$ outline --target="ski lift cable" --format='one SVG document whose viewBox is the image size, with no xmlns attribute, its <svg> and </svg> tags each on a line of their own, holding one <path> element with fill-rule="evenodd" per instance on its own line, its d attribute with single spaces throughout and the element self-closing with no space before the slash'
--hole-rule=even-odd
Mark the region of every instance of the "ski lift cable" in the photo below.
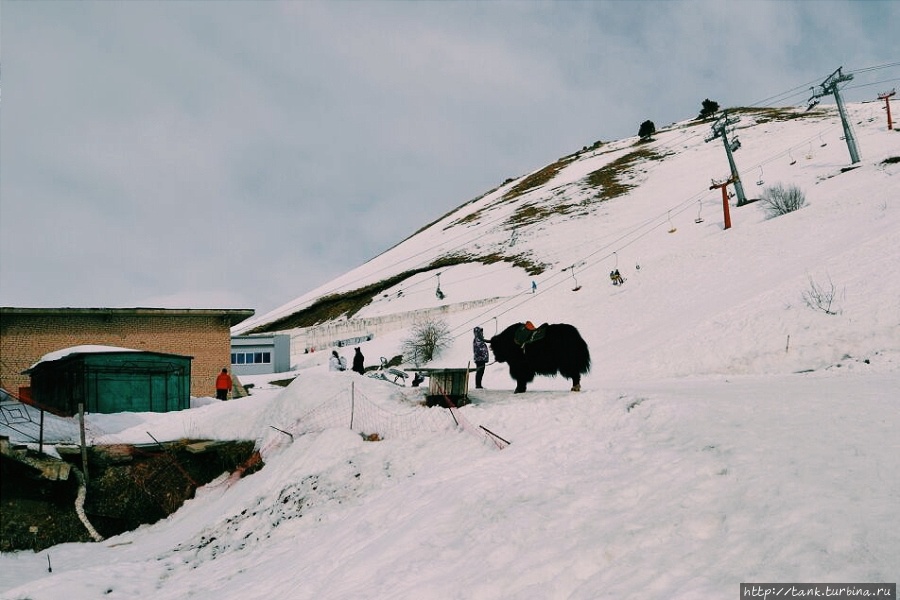
<svg viewBox="0 0 900 600">
<path fill-rule="evenodd" d="M 373 277 L 381 273 L 394 270 L 397 264 L 386 264 L 385 266 L 367 273 L 324 292 L 322 295 L 335 294 L 347 289 L 354 285 L 366 281 L 371 281 Z M 444 242 L 448 244 L 462 240 L 457 245 L 450 245 L 446 247 L 447 254 L 467 247 L 482 234 L 476 232 L 464 231 Z M 410 263 L 408 270 L 412 270 L 426 266 L 434 260 L 433 248 L 427 248 L 408 257 L 404 263 L 426 254 L 426 258 L 418 262 Z M 507 214 L 500 214 L 494 219 L 486 222 L 485 226 L 491 226 L 509 218 Z"/>
<path fill-rule="evenodd" d="M 695 137 L 700 137 L 702 133 L 698 132 L 691 135 L 686 139 L 682 137 L 678 137 L 670 142 L 662 144 L 658 144 L 656 148 L 667 150 L 678 145 L 681 145 Z M 655 164 L 649 165 L 645 172 L 649 173 L 658 166 L 658 161 Z M 540 223 L 535 223 L 535 224 L 521 228 L 519 230 L 529 227 L 535 227 L 540 225 Z M 542 281 L 541 288 L 545 287 L 546 283 Z"/>
<path fill-rule="evenodd" d="M 617 247 L 617 250 L 601 258 L 600 260 L 610 257 L 620 250 L 638 241 L 659 227 L 665 222 L 669 221 L 674 210 L 677 216 L 686 209 L 684 207 L 689 201 L 691 206 L 698 195 L 704 194 L 701 192 L 686 200 L 670 209 L 666 210 L 666 221 L 658 221 L 658 218 L 652 218 L 633 228 L 613 242 L 606 244 L 595 251 L 584 256 L 582 260 L 586 266 L 586 270 L 593 267 L 588 260 L 612 245 L 617 241 L 622 241 L 630 235 L 638 232 L 645 227 L 657 221 L 656 225 L 645 231 L 630 241 Z M 791 151 L 802 146 L 803 143 L 810 142 L 821 135 L 821 132 L 816 132 L 805 141 L 790 147 L 786 150 L 771 156 L 757 165 L 759 168 L 763 165 L 783 157 L 786 155 L 792 156 Z M 533 295 L 529 295 L 513 306 L 497 314 L 500 315 L 504 314 L 512 310 L 533 299 Z M 561 283 L 560 282 L 554 283 L 545 282 L 542 286 L 542 292 L 552 289 Z M 684 139 L 679 138 L 672 142 L 684 143 Z M 826 131 L 837 128 L 836 124 L 835 126 L 829 127 Z M 696 201 L 700 202 L 702 208 L 702 198 Z"/>
<path fill-rule="evenodd" d="M 695 194 L 691 197 L 675 205 L 664 214 L 660 213 L 657 217 L 649 219 L 639 226 L 633 228 L 633 231 L 637 231 L 656 220 L 658 221 L 654 227 L 638 236 L 626 244 L 619 246 L 619 249 L 626 247 L 637 241 L 645 236 L 650 234 L 651 231 L 660 227 L 667 222 L 673 213 L 677 216 L 685 210 L 686 204 L 692 206 L 698 196 L 702 196 L 708 194 L 708 189 Z M 789 154 L 791 150 L 802 146 L 803 144 L 815 139 L 824 133 L 837 129 L 837 125 L 833 125 L 824 130 L 815 132 L 808 138 L 802 142 L 789 147 L 788 149 L 776 154 L 754 166 L 760 166 L 776 160 Z M 604 249 L 610 247 L 609 243 L 596 251 L 585 256 L 585 260 L 593 256 Z M 632 233 L 630 231 L 624 235 L 619 237 L 616 241 L 620 241 L 627 237 Z"/>
<path fill-rule="evenodd" d="M 821 81 L 822 79 L 818 78 L 809 82 L 802 84 L 790 89 L 768 97 L 753 103 L 748 107 L 771 106 L 773 102 L 801 93 L 805 95 L 809 92 L 809 87 Z"/>
<path fill-rule="evenodd" d="M 620 250 L 624 249 L 642 239 L 666 224 L 668 215 L 673 212 L 676 216 L 692 207 L 697 194 L 685 202 L 686 206 L 677 206 L 661 216 L 657 215 L 645 221 L 632 230 L 584 257 L 576 264 L 581 263 L 584 267 L 581 272 L 586 271 L 602 264 Z M 535 299 L 536 294 L 528 294 L 519 296 L 513 296 L 463 322 L 457 327 L 462 333 L 451 337 L 455 339 L 466 333 L 471 323 L 483 321 L 486 315 L 491 314 L 496 318 L 510 312 Z M 616 250 L 609 252 L 593 261 L 587 260 L 601 252 L 645 228 L 647 229 L 628 241 L 617 246 Z M 542 290 L 538 294 L 547 293 L 566 282 L 569 278 L 562 278 L 557 281 L 544 284 Z M 503 310 L 497 310 L 511 304 Z M 559 271 L 560 275 L 565 271 Z"/>
<path fill-rule="evenodd" d="M 490 313 L 494 313 L 494 319 L 510 312 L 535 299 L 535 294 L 525 294 L 527 295 L 514 296 L 474 317 L 460 324 L 459 329 L 464 332 L 468 330 L 468 325 L 473 322 L 483 320 L 484 316 Z M 645 232 L 619 247 L 619 249 L 623 249 L 627 247 L 653 232 L 665 223 L 665 220 L 659 221 L 658 217 L 652 220 L 658 221 L 655 225 Z M 609 252 L 593 262 L 584 261 L 584 267 L 583 272 L 593 268 L 613 256 L 613 252 Z M 544 285 L 544 289 L 540 293 L 547 293 L 568 281 L 567 278 Z M 496 311 L 506 305 L 511 305 L 504 308 L 506 310 Z M 601 251 L 599 250 L 591 254 L 594 255 Z"/>
<path fill-rule="evenodd" d="M 815 140 L 835 131 L 839 129 L 839 125 L 831 125 L 826 129 L 815 132 L 810 136 L 780 152 L 772 155 L 757 163 L 746 167 L 750 170 L 760 168 L 765 165 L 778 161 L 785 157 L 792 156 L 791 152 L 795 150 L 800 150 L 809 145 Z"/>
<path fill-rule="evenodd" d="M 887 68 L 891 68 L 900 66 L 900 62 L 894 62 L 890 63 L 857 69 L 852 69 L 848 70 L 848 74 L 857 74 L 869 72 L 883 69 Z"/>
<path fill-rule="evenodd" d="M 649 235 L 667 223 L 669 217 L 673 212 L 676 216 L 693 207 L 693 203 L 699 195 L 709 194 L 709 189 L 695 195 L 664 213 L 655 216 L 645 221 L 628 232 L 585 256 L 579 262 L 584 266 L 582 273 L 602 264 L 616 253 L 628 247 Z M 512 296 L 467 320 L 461 323 L 457 328 L 462 333 L 450 336 L 455 339 L 466 333 L 471 323 L 483 321 L 486 315 L 491 314 L 496 318 L 510 312 L 535 299 L 536 294 L 527 294 L 519 296 Z M 546 293 L 565 283 L 569 278 L 564 278 L 557 281 L 545 283 L 542 290 L 538 294 Z M 610 251 L 592 261 L 587 260 L 615 245 L 617 250 Z M 623 241 L 636 233 L 631 240 Z M 560 275 L 566 270 L 559 271 Z M 497 311 L 505 306 L 504 310 Z"/>
<path fill-rule="evenodd" d="M 768 159 L 759 163 L 757 166 L 762 165 L 782 157 L 790 152 L 791 148 L 795 148 L 801 144 L 793 146 L 787 150 L 775 155 Z M 555 286 L 550 281 L 542 279 L 541 286 L 542 291 L 546 291 L 547 289 L 551 289 Z M 495 219 L 487 223 L 487 225 L 494 224 L 509 217 L 505 215 L 500 215 Z M 585 256 L 585 260 L 592 257 L 597 253 L 608 247 L 608 245 L 602 247 L 595 252 Z M 679 138 L 675 140 L 674 139 L 671 145 L 682 144 L 687 140 Z M 449 250 L 465 247 L 468 242 L 468 240 L 456 247 L 447 248 Z M 670 219 L 671 213 L 673 209 L 669 209 L 666 214 L 667 220 Z M 815 139 L 820 134 L 816 133 L 809 138 L 809 140 Z M 689 199 L 692 206 L 695 197 Z M 627 237 L 628 233 L 625 235 L 620 237 L 619 240 Z M 688 137 L 699 137 L 699 133 Z M 666 147 L 670 144 L 664 144 L 659 147 Z M 461 235 L 454 239 L 454 241 L 464 236 Z M 636 230 L 638 230 L 644 225 L 639 225 Z M 423 261 L 420 265 L 428 264 Z M 428 251 L 424 251 L 418 254 L 423 254 Z M 679 207 L 681 205 L 675 205 L 675 208 Z M 682 211 L 677 211 L 676 215 L 680 213 Z M 651 168 L 655 167 L 657 165 L 652 165 Z M 636 239 L 639 239 L 644 236 L 640 236 Z M 385 270 L 389 267 L 384 267 L 386 268 L 381 270 Z M 654 219 L 650 219 L 651 223 Z M 648 232 L 645 234 L 649 234 L 649 230 Z M 548 283 L 550 287 L 548 288 Z M 831 128 L 837 127 L 835 126 Z"/>
<path fill-rule="evenodd" d="M 796 95 L 798 96 L 807 94 L 811 86 L 815 86 L 821 83 L 821 77 L 816 79 L 758 101 L 748 105 L 750 107 L 758 107 L 772 106 L 775 101 L 782 101 Z M 900 62 L 893 62 L 864 68 L 847 70 L 847 74 L 860 74 L 900 66 Z"/>
<path fill-rule="evenodd" d="M 377 274 L 394 268 L 396 265 L 386 265 L 380 269 L 336 287 L 333 290 L 324 292 L 323 295 L 330 293 L 336 293 L 341 289 L 345 289 L 349 286 L 367 280 L 371 280 L 372 276 Z M 456 246 L 449 247 L 448 251 L 464 247 L 479 234 L 474 233 L 464 232 L 458 236 L 451 238 L 450 242 L 466 238 L 463 242 Z M 887 63 L 889 64 L 880 65 L 852 71 L 854 73 L 859 73 L 886 68 L 897 66 L 899 63 Z M 785 94 L 801 88 L 808 89 L 807 85 L 802 85 L 775 96 L 773 96 L 750 105 L 751 106 L 761 105 Z M 667 144 L 661 144 L 659 148 L 665 148 L 679 144 L 684 144 L 687 140 L 680 137 Z M 508 215 L 500 214 L 497 218 L 487 222 L 485 225 L 489 226 L 508 218 Z M 427 249 L 413 255 L 409 258 L 413 258 L 429 253 L 429 259 L 433 256 L 432 249 Z M 411 268 L 416 268 L 427 265 L 428 261 L 424 260 L 414 264 Z M 693 136 L 689 136 L 688 139 L 699 136 L 699 133 Z M 774 156 L 769 160 L 775 160 L 778 156 Z M 780 154 L 783 156 L 784 152 Z"/>
<path fill-rule="evenodd" d="M 900 78 L 894 78 L 868 83 L 859 84 L 853 85 L 849 85 L 842 89 L 851 90 L 865 88 L 865 87 L 882 86 L 885 84 L 892 83 L 900 81 Z"/>
</svg>

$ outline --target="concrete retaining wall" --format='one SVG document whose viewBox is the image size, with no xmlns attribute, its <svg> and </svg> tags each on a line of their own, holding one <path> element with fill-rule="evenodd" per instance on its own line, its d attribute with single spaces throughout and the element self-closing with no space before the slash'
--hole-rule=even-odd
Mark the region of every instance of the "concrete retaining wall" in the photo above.
<svg viewBox="0 0 900 600">
<path fill-rule="evenodd" d="M 291 335 L 291 357 L 292 365 L 301 356 L 313 350 L 318 351 L 335 346 L 339 341 L 368 336 L 378 336 L 412 326 L 416 322 L 442 317 L 446 315 L 491 305 L 505 299 L 500 297 L 485 299 L 449 304 L 438 307 L 365 318 L 353 319 L 304 328 L 298 328 L 277 332 Z M 352 346 L 355 342 L 349 342 L 347 346 Z"/>
</svg>

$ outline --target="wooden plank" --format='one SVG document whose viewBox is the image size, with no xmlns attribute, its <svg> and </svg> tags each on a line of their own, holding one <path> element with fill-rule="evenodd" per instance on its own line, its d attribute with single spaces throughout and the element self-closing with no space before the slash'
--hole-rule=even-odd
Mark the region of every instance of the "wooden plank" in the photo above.
<svg viewBox="0 0 900 600">
<path fill-rule="evenodd" d="M 195 454 L 203 453 L 207 451 L 223 445 L 227 443 L 222 441 L 214 440 L 208 440 L 189 444 L 184 448 L 188 451 Z"/>
</svg>

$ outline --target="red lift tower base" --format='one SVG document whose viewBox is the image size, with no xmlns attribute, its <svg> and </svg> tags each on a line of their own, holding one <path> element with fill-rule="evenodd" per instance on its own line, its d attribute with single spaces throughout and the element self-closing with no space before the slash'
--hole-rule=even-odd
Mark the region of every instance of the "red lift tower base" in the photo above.
<svg viewBox="0 0 900 600">
<path fill-rule="evenodd" d="M 887 117 L 888 131 L 892 130 L 893 127 L 892 122 L 890 102 L 889 98 L 895 95 L 895 90 L 891 90 L 890 92 L 879 94 L 878 98 L 884 100 L 886 105 Z"/>
<path fill-rule="evenodd" d="M 728 199 L 727 186 L 737 180 L 733 177 L 721 182 L 716 182 L 714 179 L 709 189 L 721 189 L 722 193 L 724 224 L 724 230 L 731 228 L 730 207 L 729 209 Z"/>
</svg>

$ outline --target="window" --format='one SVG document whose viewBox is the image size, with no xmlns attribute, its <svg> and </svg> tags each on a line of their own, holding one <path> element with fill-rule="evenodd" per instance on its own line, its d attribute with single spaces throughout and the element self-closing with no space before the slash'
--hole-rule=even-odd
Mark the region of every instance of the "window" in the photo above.
<svg viewBox="0 0 900 600">
<path fill-rule="evenodd" d="M 231 361 L 233 365 L 252 364 L 271 364 L 271 352 L 233 352 L 231 355 Z"/>
</svg>

